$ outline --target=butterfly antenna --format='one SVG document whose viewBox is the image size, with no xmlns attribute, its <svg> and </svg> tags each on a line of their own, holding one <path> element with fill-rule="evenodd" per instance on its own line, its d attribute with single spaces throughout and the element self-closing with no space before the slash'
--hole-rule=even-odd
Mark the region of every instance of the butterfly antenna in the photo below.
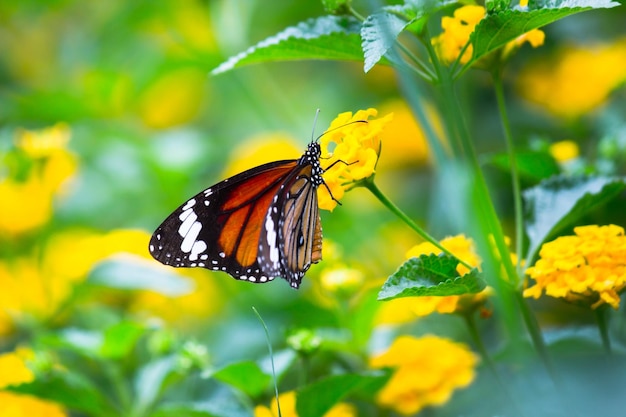
<svg viewBox="0 0 626 417">
<path fill-rule="evenodd" d="M 278 417 L 282 417 L 280 405 L 279 400 L 279 395 L 277 383 L 277 379 L 276 375 L 272 348 L 268 329 L 265 323 L 257 309 L 252 305 L 252 309 L 261 323 L 264 330 L 268 347 L 270 358 L 271 367 L 273 380 L 274 382 L 275 396 L 278 412 Z"/>
<path fill-rule="evenodd" d="M 313 123 L 311 138 L 312 143 L 314 140 L 315 133 L 316 123 L 317 125 L 318 116 L 320 112 L 320 111 L 319 107 L 316 111 Z M 320 138 L 318 137 L 315 141 L 316 141 Z"/>
<path fill-rule="evenodd" d="M 350 125 L 358 123 L 366 123 L 367 125 L 368 121 L 366 120 L 355 120 L 357 121 L 352 121 L 344 124 L 325 131 L 314 140 L 317 142 L 323 136 L 328 133 L 332 132 Z M 316 115 L 316 120 L 317 118 L 317 113 Z"/>
</svg>

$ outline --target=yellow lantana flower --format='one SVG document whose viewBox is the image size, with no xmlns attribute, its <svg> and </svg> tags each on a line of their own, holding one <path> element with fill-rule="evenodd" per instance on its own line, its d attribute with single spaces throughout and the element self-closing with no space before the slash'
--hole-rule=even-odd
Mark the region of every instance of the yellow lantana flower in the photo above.
<svg viewBox="0 0 626 417">
<path fill-rule="evenodd" d="M 393 116 L 389 114 L 379 119 L 367 120 L 371 117 L 376 117 L 378 113 L 376 109 L 371 108 L 367 110 L 360 110 L 355 113 L 347 112 L 338 115 L 331 123 L 326 132 L 320 137 L 320 144 L 322 152 L 320 163 L 325 171 L 323 177 L 332 197 L 324 185 L 318 187 L 319 208 L 333 211 L 337 204 L 336 200 L 340 200 L 346 191 L 354 187 L 359 180 L 363 180 L 373 175 L 381 148 L 380 136 L 383 129 L 391 120 Z M 368 123 L 359 123 L 364 121 Z"/>
<path fill-rule="evenodd" d="M 139 115 L 146 125 L 158 129 L 162 129 L 186 123 L 193 119 L 199 112 L 205 95 L 206 79 L 206 73 L 194 67 L 173 70 L 162 75 L 156 80 L 139 97 Z"/>
<path fill-rule="evenodd" d="M 443 31 L 439 36 L 432 38 L 432 43 L 436 50 L 441 60 L 445 63 L 449 64 L 455 61 L 463 51 L 463 53 L 459 61 L 462 64 L 469 62 L 473 54 L 473 45 L 469 44 L 471 34 L 474 32 L 476 26 L 484 18 L 486 11 L 483 6 L 473 5 L 467 5 L 454 10 L 453 17 L 445 16 L 442 19 L 442 27 Z M 504 48 L 503 53 L 504 60 L 510 55 L 512 51 L 518 48 L 525 42 L 529 42 L 534 47 L 542 46 L 546 35 L 540 30 L 534 29 L 507 43 Z"/>
<path fill-rule="evenodd" d="M 279 395 L 280 409 L 280 415 L 278 410 L 278 406 L 275 397 L 272 401 L 269 408 L 263 405 L 256 406 L 254 410 L 254 417 L 278 417 L 279 415 L 283 417 L 297 417 L 298 415 L 296 411 L 296 394 L 293 390 Z M 352 405 L 345 403 L 338 403 L 321 417 L 353 417 L 357 416 L 356 410 Z"/>
<path fill-rule="evenodd" d="M 16 385 L 33 382 L 35 378 L 34 374 L 27 366 L 26 361 L 32 357 L 34 353 L 29 349 L 23 348 L 19 348 L 12 352 L 0 354 L 0 415 L 9 417 L 28 417 L 32 416 L 63 417 L 67 415 L 60 406 L 52 402 L 39 399 L 28 395 L 19 394 L 1 390 L 11 385 Z"/>
<path fill-rule="evenodd" d="M 374 368 L 390 367 L 395 368 L 393 375 L 377 395 L 377 402 L 404 415 L 411 415 L 416 414 L 425 407 L 441 405 L 448 401 L 456 389 L 468 386 L 475 377 L 475 369 L 478 359 L 467 346 L 446 339 L 431 335 L 418 338 L 407 336 L 400 336 L 392 344 L 387 351 L 370 359 L 370 365 Z"/>
<path fill-rule="evenodd" d="M 564 299 L 571 302 L 588 304 L 593 308 L 606 304 L 618 309 L 620 301 L 619 294 L 626 286 L 626 238 L 623 227 L 613 225 L 603 226 L 591 225 L 574 228 L 574 236 L 563 236 L 542 245 L 536 264 L 527 269 L 526 273 L 535 280 L 535 285 L 524 290 L 524 296 L 538 298 L 544 293 L 549 296 Z"/>
</svg>

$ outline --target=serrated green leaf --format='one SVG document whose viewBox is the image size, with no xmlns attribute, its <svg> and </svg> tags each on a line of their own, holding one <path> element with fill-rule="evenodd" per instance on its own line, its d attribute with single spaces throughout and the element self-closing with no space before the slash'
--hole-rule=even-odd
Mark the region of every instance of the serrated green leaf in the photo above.
<svg viewBox="0 0 626 417">
<path fill-rule="evenodd" d="M 525 191 L 523 195 L 525 206 L 525 226 L 529 241 L 529 247 L 526 259 L 528 264 L 533 259 L 542 243 L 551 238 L 567 227 L 575 224 L 577 220 L 595 208 L 614 198 L 626 188 L 623 178 L 613 177 L 573 177 L 557 176 L 544 181 L 538 185 Z"/>
<path fill-rule="evenodd" d="M 269 385 L 271 381 L 271 377 L 263 372 L 257 364 L 251 361 L 244 361 L 228 365 L 215 372 L 212 376 L 217 379 L 239 389 L 252 397 L 256 397 L 264 391 Z"/>
<path fill-rule="evenodd" d="M 609 8 L 619 6 L 619 3 L 609 0 L 530 0 L 528 4 L 529 9 L 545 9 L 568 8 L 590 8 L 588 9 Z"/>
<path fill-rule="evenodd" d="M 418 16 L 411 8 L 404 6 L 387 6 L 381 11 L 367 17 L 361 28 L 362 47 L 364 56 L 364 72 L 368 72 L 374 65 L 380 61 L 387 52 L 393 45 L 399 35 L 405 28 L 416 20 Z"/>
<path fill-rule="evenodd" d="M 357 390 L 361 390 L 372 385 L 381 385 L 389 376 L 383 372 L 372 372 L 365 374 L 349 374 L 337 375 L 329 377 L 298 390 L 296 397 L 296 408 L 298 417 L 317 417 L 322 416 L 327 412 L 336 404 L 348 395 Z"/>
<path fill-rule="evenodd" d="M 469 65 L 525 33 L 579 12 L 602 8 L 611 8 L 620 4 L 609 0 L 547 0 L 545 1 L 537 1 L 529 5 L 528 11 L 514 10 L 499 11 L 487 14 L 476 27 L 471 37 L 474 51 L 472 59 L 467 65 Z"/>
<path fill-rule="evenodd" d="M 460 276 L 456 270 L 459 260 L 445 254 L 437 255 L 422 255 L 418 258 L 412 258 L 407 261 L 392 275 L 388 278 L 378 295 L 378 300 L 389 300 L 402 297 L 419 296 L 441 296 L 458 295 L 478 293 L 484 289 L 486 285 L 477 269 L 473 269 L 467 274 Z"/>
<path fill-rule="evenodd" d="M 135 346 L 138 340 L 145 330 L 144 326 L 137 323 L 125 321 L 127 322 L 121 322 L 110 327 L 105 330 L 103 344 L 101 345 L 100 352 L 103 357 L 110 358 L 121 358 L 127 356 Z"/>
<path fill-rule="evenodd" d="M 234 68 L 262 62 L 313 59 L 324 60 L 347 60 L 360 61 L 364 58 L 361 50 L 360 23 L 356 18 L 345 16 L 324 16 L 302 22 L 260 42 L 245 51 L 230 58 L 212 71 L 213 75 L 225 72 Z"/>
<path fill-rule="evenodd" d="M 99 263 L 89 274 L 87 283 L 114 288 L 128 290 L 147 290 L 152 291 L 169 296 L 179 296 L 187 294 L 193 290 L 193 286 L 191 282 L 183 277 L 171 271 L 167 268 L 163 268 L 159 265 L 135 256 L 119 256 Z"/>
<path fill-rule="evenodd" d="M 91 416 L 99 416 L 116 415 L 116 412 L 107 401 L 100 389 L 87 380 L 83 378 L 78 374 L 65 371 L 61 372 L 55 371 L 54 373 L 43 375 L 38 375 L 37 379 L 31 383 L 3 388 L 6 390 L 35 396 L 39 398 L 52 401 L 62 405 L 67 409 L 84 413 Z"/>
</svg>

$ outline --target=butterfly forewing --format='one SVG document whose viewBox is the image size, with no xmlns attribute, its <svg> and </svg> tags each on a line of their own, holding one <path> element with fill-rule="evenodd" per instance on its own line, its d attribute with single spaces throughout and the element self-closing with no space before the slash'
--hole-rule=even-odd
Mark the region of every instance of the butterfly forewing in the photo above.
<svg viewBox="0 0 626 417">
<path fill-rule="evenodd" d="M 257 262 L 258 243 L 262 229 L 259 224 L 260 219 L 264 218 L 269 206 L 281 184 L 293 169 L 297 161 L 292 160 L 269 163 L 244 172 L 219 183 L 194 196 L 175 210 L 156 230 L 151 239 L 149 249 L 154 258 L 165 264 L 177 267 L 202 267 L 215 270 L 222 270 L 240 279 L 263 282 L 274 278 L 262 273 Z"/>
</svg>

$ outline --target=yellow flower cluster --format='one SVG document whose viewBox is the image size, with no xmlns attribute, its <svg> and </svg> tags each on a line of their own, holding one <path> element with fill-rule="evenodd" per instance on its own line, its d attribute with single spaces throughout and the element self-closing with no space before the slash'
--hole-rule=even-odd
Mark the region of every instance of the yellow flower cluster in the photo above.
<svg viewBox="0 0 626 417">
<path fill-rule="evenodd" d="M 367 120 L 371 117 L 376 117 L 378 113 L 376 109 L 371 108 L 367 110 L 360 110 L 355 113 L 347 112 L 338 115 L 331 123 L 327 131 L 321 137 L 320 142 L 322 153 L 321 161 L 322 167 L 325 171 L 323 177 L 332 194 L 332 197 L 323 185 L 318 190 L 319 205 L 320 209 L 333 210 L 337 203 L 332 198 L 339 200 L 343 197 L 344 193 L 355 185 L 359 181 L 374 175 L 377 162 L 381 149 L 381 143 L 380 136 L 384 128 L 391 120 L 394 115 L 390 114 L 378 119 Z M 359 123 L 365 121 L 368 123 Z"/>
<path fill-rule="evenodd" d="M 425 407 L 441 405 L 448 401 L 454 390 L 468 386 L 473 380 L 475 376 L 475 369 L 478 359 L 467 346 L 436 336 L 429 335 L 419 338 L 408 336 L 401 336 L 396 339 L 386 352 L 374 357 L 370 361 L 370 365 L 374 368 L 393 367 L 395 371 L 387 383 L 378 394 L 377 400 L 381 405 L 391 408 L 404 415 L 412 415 L 417 413 Z"/>
<path fill-rule="evenodd" d="M 274 397 L 269 408 L 263 405 L 256 406 L 254 410 L 254 417 L 276 417 L 280 416 L 285 417 L 297 417 L 298 415 L 296 411 L 296 395 L 294 391 L 289 391 L 279 395 L 280 409 L 280 414 L 279 412 L 277 403 Z M 352 405 L 345 403 L 339 403 L 334 406 L 326 413 L 321 417 L 352 417 L 357 416 L 356 410 Z"/>
<path fill-rule="evenodd" d="M 544 291 L 548 296 L 564 299 L 571 302 L 591 304 L 592 309 L 607 303 L 617 310 L 620 302 L 619 294 L 626 286 L 626 238 L 623 228 L 615 225 L 601 226 L 592 225 L 574 228 L 575 236 L 563 236 L 544 244 L 540 251 L 540 259 L 525 272 L 535 280 L 535 285 L 524 290 L 524 296 L 539 298 Z"/>
<path fill-rule="evenodd" d="M 546 109 L 554 115 L 567 118 L 575 118 L 580 117 L 596 109 L 605 103 L 611 92 L 620 86 L 626 79 L 626 37 L 613 44 L 601 44 L 589 46 L 571 46 L 563 49 L 552 59 L 548 60 L 544 59 L 526 66 L 522 71 L 517 83 L 517 89 L 525 99 Z"/>
<path fill-rule="evenodd" d="M 0 227 L 0 236 L 4 234 L 13 236 L 28 232 L 45 224 L 49 221 L 52 215 L 52 207 L 55 196 L 62 192 L 64 184 L 76 171 L 77 163 L 74 155 L 66 150 L 66 146 L 70 138 L 70 131 L 68 126 L 64 124 L 58 124 L 51 127 L 37 131 L 23 130 L 17 133 L 15 140 L 16 151 L 31 162 L 24 177 L 13 172 L 8 172 L 8 176 L 3 178 L 0 173 Z"/>
<path fill-rule="evenodd" d="M 27 366 L 26 361 L 32 357 L 33 353 L 29 349 L 19 348 L 15 351 L 6 353 L 0 355 L 0 416 L 25 417 L 35 416 L 58 417 L 63 417 L 67 415 L 59 405 L 27 395 L 18 394 L 1 390 L 9 385 L 17 385 L 32 382 L 35 378 L 34 374 Z"/>
<path fill-rule="evenodd" d="M 454 10 L 453 17 L 445 16 L 442 19 L 442 28 L 443 32 L 432 40 L 433 45 L 436 49 L 441 60 L 446 63 L 453 63 L 461 53 L 465 47 L 463 54 L 459 60 L 461 64 L 467 63 L 471 58 L 473 54 L 473 46 L 470 44 L 465 48 L 477 24 L 481 21 L 485 14 L 485 7 L 476 5 L 467 5 Z"/>
<path fill-rule="evenodd" d="M 460 64 L 465 64 L 472 58 L 473 52 L 473 46 L 469 43 L 470 37 L 478 23 L 484 18 L 486 11 L 483 6 L 473 5 L 467 5 L 454 10 L 453 17 L 445 16 L 442 19 L 442 33 L 438 36 L 432 39 L 432 43 L 442 61 L 448 64 L 453 62 L 462 54 L 459 60 Z M 545 34 L 541 30 L 535 29 L 522 35 L 506 44 L 503 51 L 503 58 L 508 57 L 512 52 L 520 47 L 523 43 L 528 42 L 535 48 L 544 44 Z"/>
</svg>

